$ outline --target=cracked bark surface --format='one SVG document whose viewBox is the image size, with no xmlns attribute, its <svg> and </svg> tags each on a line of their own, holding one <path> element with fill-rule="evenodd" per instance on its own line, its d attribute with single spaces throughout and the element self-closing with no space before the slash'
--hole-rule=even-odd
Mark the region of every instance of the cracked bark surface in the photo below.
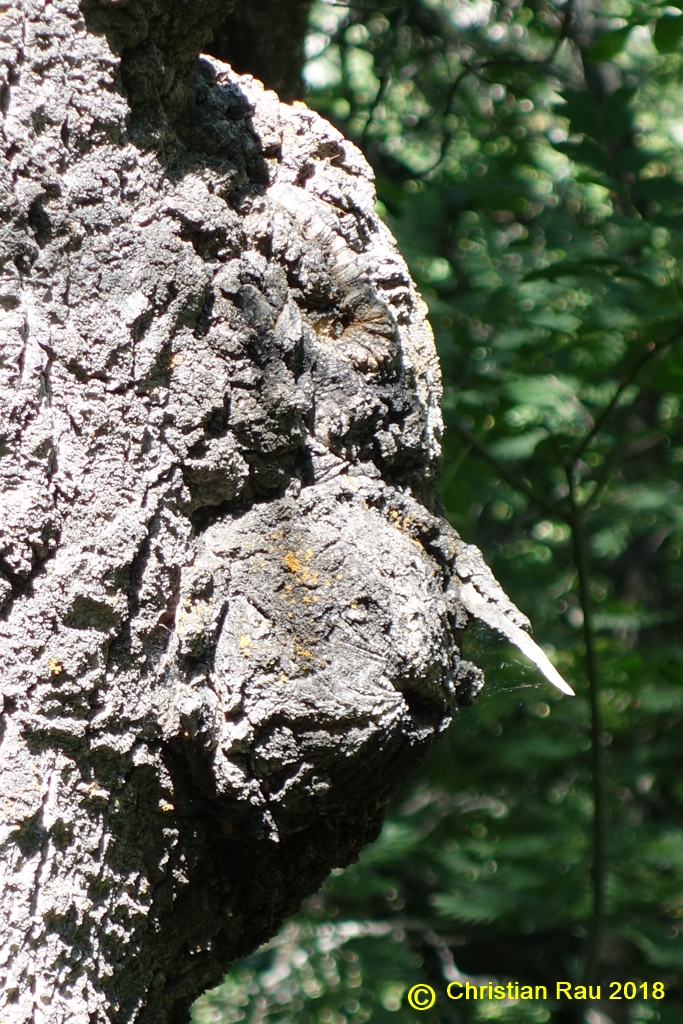
<svg viewBox="0 0 683 1024">
<path fill-rule="evenodd" d="M 459 572 L 522 627 L 526 621 L 482 572 L 479 557 L 433 511 L 440 448 L 439 369 L 424 309 L 390 235 L 375 214 L 371 172 L 358 150 L 304 105 L 286 106 L 257 82 L 196 53 L 231 5 L 220 0 L 23 1 L 0 10 L 0 333 L 0 655 L 3 666 L 0 768 L 0 1018 L 4 1024 L 157 1024 L 185 1021 L 190 1002 L 237 958 L 268 937 L 334 867 L 347 864 L 377 834 L 387 800 L 453 715 L 482 686 L 480 671 L 460 659 L 456 641 L 468 618 L 459 596 Z"/>
</svg>

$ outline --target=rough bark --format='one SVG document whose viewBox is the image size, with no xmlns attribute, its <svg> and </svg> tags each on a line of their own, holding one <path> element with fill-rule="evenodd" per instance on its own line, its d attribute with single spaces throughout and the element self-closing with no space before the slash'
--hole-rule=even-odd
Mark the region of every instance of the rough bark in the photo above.
<svg viewBox="0 0 683 1024">
<path fill-rule="evenodd" d="M 0 779 L 0 1018 L 4 1024 L 184 1021 L 190 1001 L 236 958 L 263 941 L 334 866 L 347 864 L 377 832 L 390 794 L 481 681 L 479 672 L 459 659 L 456 637 L 468 618 L 458 596 L 457 573 L 524 620 L 484 576 L 476 557 L 430 508 L 439 458 L 439 371 L 425 312 L 389 234 L 374 214 L 371 174 L 360 153 L 305 106 L 286 107 L 254 81 L 195 53 L 229 5 L 219 0 L 25 1 L 0 11 L 0 84 L 3 161 L 0 167 L 0 655 L 3 666 Z"/>
</svg>

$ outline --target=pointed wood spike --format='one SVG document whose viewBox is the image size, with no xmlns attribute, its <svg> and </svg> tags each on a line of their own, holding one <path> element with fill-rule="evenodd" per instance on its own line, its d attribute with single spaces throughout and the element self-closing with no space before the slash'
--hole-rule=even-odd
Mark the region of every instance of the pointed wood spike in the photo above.
<svg viewBox="0 0 683 1024">
<path fill-rule="evenodd" d="M 471 615 L 503 635 L 533 662 L 551 684 L 564 694 L 574 696 L 574 692 L 550 661 L 545 653 L 527 632 L 514 623 L 498 605 L 479 593 L 471 583 L 464 583 L 460 590 L 460 598 L 466 609 Z"/>
</svg>

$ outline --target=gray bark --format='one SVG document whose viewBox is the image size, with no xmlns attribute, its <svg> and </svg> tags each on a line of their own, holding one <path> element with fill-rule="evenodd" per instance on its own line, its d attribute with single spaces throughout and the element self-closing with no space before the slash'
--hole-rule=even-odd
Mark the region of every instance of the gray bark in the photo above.
<svg viewBox="0 0 683 1024">
<path fill-rule="evenodd" d="M 271 933 L 334 866 L 345 865 L 377 833 L 388 797 L 482 680 L 478 671 L 458 658 L 457 637 L 468 617 L 458 597 L 457 570 L 486 593 L 477 558 L 432 511 L 441 426 L 439 369 L 424 310 L 388 232 L 375 215 L 370 169 L 356 148 L 305 106 L 286 107 L 256 82 L 195 53 L 229 5 L 219 0 L 24 1 L 0 11 L 0 84 L 3 161 L 0 167 L 0 654 L 3 667 L 0 778 L 0 1020 L 5 1024 L 184 1021 L 190 1001 Z"/>
</svg>

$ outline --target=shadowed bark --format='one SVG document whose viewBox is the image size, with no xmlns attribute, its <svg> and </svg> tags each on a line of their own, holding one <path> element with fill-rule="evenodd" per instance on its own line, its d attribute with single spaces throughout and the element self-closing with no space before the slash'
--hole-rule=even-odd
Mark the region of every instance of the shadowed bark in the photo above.
<svg viewBox="0 0 683 1024">
<path fill-rule="evenodd" d="M 303 92 L 301 77 L 303 62 L 303 44 L 310 0 L 254 0 L 247 4 L 240 4 L 213 32 L 213 39 L 207 44 L 206 52 L 232 65 L 237 72 L 254 74 L 268 88 L 276 91 L 282 100 L 288 102 L 301 96 Z"/>
</svg>

